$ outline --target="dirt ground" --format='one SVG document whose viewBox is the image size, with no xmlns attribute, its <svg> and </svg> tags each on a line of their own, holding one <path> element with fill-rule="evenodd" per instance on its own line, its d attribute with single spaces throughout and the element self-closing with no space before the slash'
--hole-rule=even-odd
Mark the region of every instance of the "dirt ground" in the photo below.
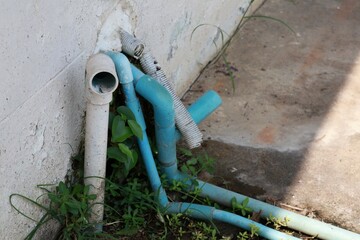
<svg viewBox="0 0 360 240">
<path fill-rule="evenodd" d="M 277 21 L 260 18 L 249 21 L 234 37 L 225 55 L 235 77 L 235 92 L 233 93 L 231 80 L 223 60 L 210 63 L 183 99 L 190 104 L 206 90 L 213 89 L 219 93 L 223 100 L 222 106 L 200 125 L 206 140 L 203 146 L 209 154 L 217 159 L 217 175 L 225 184 L 230 184 L 240 193 L 266 201 L 273 201 L 305 210 L 319 218 L 356 232 L 360 233 L 360 160 L 358 152 L 360 143 L 360 0 L 299 1 L 269 0 L 255 13 L 280 19 L 290 26 L 295 32 L 294 34 L 285 26 Z"/>
</svg>

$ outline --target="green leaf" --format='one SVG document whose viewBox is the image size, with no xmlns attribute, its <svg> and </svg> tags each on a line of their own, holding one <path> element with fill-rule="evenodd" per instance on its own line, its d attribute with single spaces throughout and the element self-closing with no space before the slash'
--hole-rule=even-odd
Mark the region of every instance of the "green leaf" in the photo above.
<svg viewBox="0 0 360 240">
<path fill-rule="evenodd" d="M 190 172 L 192 175 L 196 175 L 196 171 L 195 167 L 191 166 L 188 166 L 188 168 Z"/>
<path fill-rule="evenodd" d="M 237 206 L 237 200 L 234 196 L 232 199 L 231 197 L 231 205 L 233 209 L 234 207 L 234 210 Z"/>
<path fill-rule="evenodd" d="M 58 189 L 59 193 L 64 195 L 68 195 L 69 194 L 69 190 L 64 182 L 61 181 L 59 184 Z"/>
<path fill-rule="evenodd" d="M 83 192 L 84 190 L 84 195 L 88 195 L 90 190 L 90 185 L 85 185 L 84 188 Z"/>
<path fill-rule="evenodd" d="M 122 117 L 118 116 L 115 116 L 113 120 L 112 127 L 112 139 L 116 139 L 120 137 L 124 134 L 125 125 L 125 121 L 120 118 Z"/>
<path fill-rule="evenodd" d="M 72 190 L 72 194 L 74 195 L 81 194 L 83 190 L 83 186 L 79 184 L 75 184 Z"/>
<path fill-rule="evenodd" d="M 182 165 L 180 169 L 181 171 L 181 172 L 185 173 L 189 173 L 189 170 L 187 166 L 186 165 Z"/>
<path fill-rule="evenodd" d="M 66 215 L 67 211 L 66 205 L 64 204 L 65 203 L 61 204 L 60 208 L 60 212 L 62 215 Z"/>
<path fill-rule="evenodd" d="M 126 116 L 127 120 L 135 120 L 135 117 L 133 113 L 128 107 L 124 106 L 121 106 L 117 108 L 117 112 L 120 114 L 122 114 Z"/>
<path fill-rule="evenodd" d="M 198 162 L 197 158 L 193 158 L 187 161 L 186 162 L 187 165 L 196 165 Z"/>
<path fill-rule="evenodd" d="M 137 153 L 134 154 L 135 151 L 130 150 L 129 147 L 124 144 L 120 143 L 118 146 L 121 152 L 125 154 L 127 157 L 127 158 L 124 163 L 125 167 L 125 176 L 127 176 L 131 169 L 134 168 L 137 162 L 138 157 Z"/>
<path fill-rule="evenodd" d="M 74 215 L 77 215 L 79 211 L 79 210 L 81 207 L 78 202 L 72 202 L 70 201 L 65 203 L 68 208 L 68 211 Z"/>
<path fill-rule="evenodd" d="M 249 202 L 249 198 L 247 197 L 243 200 L 242 205 L 244 207 L 246 207 L 247 206 Z"/>
<path fill-rule="evenodd" d="M 51 201 L 51 202 L 55 203 L 59 203 L 60 201 L 58 197 L 58 196 L 53 193 L 49 193 L 48 196 Z"/>
<path fill-rule="evenodd" d="M 134 120 L 128 120 L 128 124 L 132 131 L 132 132 L 134 135 L 142 140 L 143 136 L 143 133 L 141 128 L 139 124 Z"/>
<path fill-rule="evenodd" d="M 123 163 L 127 160 L 127 156 L 121 151 L 120 151 L 119 147 L 109 147 L 107 150 L 108 159 L 109 158 L 114 159 L 118 161 Z"/>
<path fill-rule="evenodd" d="M 126 126 L 123 130 L 120 135 L 114 137 L 113 135 L 111 141 L 114 142 L 123 142 L 130 137 L 133 136 L 133 133 L 130 128 Z"/>
<path fill-rule="evenodd" d="M 130 158 L 133 158 L 133 156 L 131 151 L 128 146 L 122 143 L 121 143 L 119 144 L 118 145 L 118 146 L 121 152 L 123 153 Z"/>
<path fill-rule="evenodd" d="M 135 150 L 131 150 L 133 158 L 137 163 L 138 157 L 138 152 Z"/>
<path fill-rule="evenodd" d="M 128 165 L 129 171 L 135 167 L 137 162 L 137 159 L 131 158 L 129 162 L 129 167 Z"/>
<path fill-rule="evenodd" d="M 241 212 L 244 217 L 246 215 L 246 211 L 243 209 L 241 209 Z"/>
<path fill-rule="evenodd" d="M 193 156 L 192 152 L 188 149 L 184 148 L 179 148 L 179 149 L 181 153 L 182 154 L 188 157 L 192 157 Z"/>
</svg>

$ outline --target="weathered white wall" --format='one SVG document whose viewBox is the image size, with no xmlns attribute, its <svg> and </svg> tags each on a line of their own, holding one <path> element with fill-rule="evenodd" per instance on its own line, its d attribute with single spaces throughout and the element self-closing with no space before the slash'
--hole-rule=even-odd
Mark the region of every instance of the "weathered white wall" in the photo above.
<svg viewBox="0 0 360 240">
<path fill-rule="evenodd" d="M 213 38 L 221 45 L 220 35 L 216 28 L 209 26 L 200 27 L 194 32 L 192 42 L 189 37 L 197 25 L 205 23 L 217 25 L 230 34 L 236 26 L 249 0 L 236 0 L 168 1 L 164 0 L 150 1 L 141 0 L 131 1 L 105 0 L 66 0 L 60 1 L 38 0 L 0 0 L 0 50 L 1 54 L 0 69 L 0 185 L 0 239 L 22 239 L 35 224 L 17 213 L 9 206 L 9 194 L 18 193 L 34 198 L 41 193 L 36 187 L 37 184 L 56 183 L 64 178 L 70 167 L 70 157 L 76 154 L 81 140 L 84 117 L 84 72 L 86 60 L 93 53 L 96 43 L 98 32 L 108 15 L 115 11 L 128 13 L 133 31 L 150 47 L 179 93 L 183 93 L 214 54 L 216 49 L 213 44 Z M 40 214 L 34 206 L 22 201 L 16 201 L 20 209 L 38 219 Z"/>
</svg>

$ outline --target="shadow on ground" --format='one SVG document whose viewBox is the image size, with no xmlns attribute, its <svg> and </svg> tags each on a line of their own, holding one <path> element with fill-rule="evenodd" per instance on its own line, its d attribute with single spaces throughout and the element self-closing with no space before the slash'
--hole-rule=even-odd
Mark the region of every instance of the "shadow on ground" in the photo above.
<svg viewBox="0 0 360 240">
<path fill-rule="evenodd" d="M 217 170 L 218 184 L 231 184 L 230 188 L 247 195 L 268 201 L 273 201 L 308 210 L 320 218 L 360 233 L 360 173 L 360 163 L 357 151 L 360 146 L 360 128 L 358 122 L 360 118 L 360 22 L 360 2 L 355 0 L 299 1 L 268 0 L 255 15 L 267 15 L 283 20 L 294 30 L 294 34 L 286 27 L 278 22 L 259 18 L 251 20 L 234 37 L 225 55 L 235 76 L 235 92 L 233 93 L 230 77 L 225 64 L 220 60 L 208 66 L 184 98 L 185 102 L 193 102 L 206 89 L 214 89 L 222 96 L 223 104 L 210 118 L 200 125 L 206 139 L 203 148 L 217 159 Z"/>
</svg>

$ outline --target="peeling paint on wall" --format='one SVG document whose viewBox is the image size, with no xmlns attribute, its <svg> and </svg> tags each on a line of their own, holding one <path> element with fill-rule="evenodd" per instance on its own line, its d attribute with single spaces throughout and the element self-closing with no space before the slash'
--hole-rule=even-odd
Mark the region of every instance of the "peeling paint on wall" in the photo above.
<svg viewBox="0 0 360 240">
<path fill-rule="evenodd" d="M 100 30 L 98 37 L 97 43 L 95 48 L 94 53 L 98 53 L 100 51 L 117 51 L 121 52 L 122 46 L 120 39 L 120 28 L 132 34 L 134 27 L 135 22 L 137 17 L 130 17 L 135 15 L 132 3 L 126 2 L 124 5 L 118 4 L 105 20 Z"/>
</svg>

